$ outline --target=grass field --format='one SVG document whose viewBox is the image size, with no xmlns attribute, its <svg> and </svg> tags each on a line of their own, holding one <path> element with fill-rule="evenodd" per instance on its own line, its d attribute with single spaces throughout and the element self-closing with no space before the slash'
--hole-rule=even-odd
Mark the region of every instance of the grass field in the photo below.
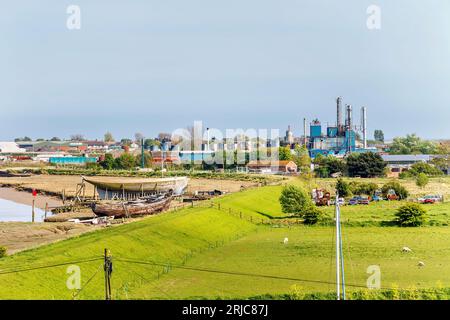
<svg viewBox="0 0 450 320">
<path fill-rule="evenodd" d="M 78 265 L 81 269 L 83 289 L 77 297 L 81 299 L 102 299 L 104 295 L 102 261 L 101 257 L 104 247 L 112 250 L 114 265 L 112 283 L 114 299 L 248 298 L 266 296 L 281 296 L 293 292 L 324 294 L 325 299 L 333 292 L 334 227 L 323 225 L 308 227 L 301 224 L 294 225 L 260 224 L 260 220 L 274 222 L 286 218 L 277 202 L 282 186 L 268 186 L 240 192 L 216 199 L 213 206 L 189 208 L 98 231 L 0 259 L 0 299 L 70 299 L 74 291 L 67 288 L 67 265 L 25 271 L 24 268 L 65 263 Z M 368 265 L 378 265 L 381 269 L 383 287 L 405 289 L 450 287 L 450 230 L 449 226 L 450 203 L 428 205 L 428 220 L 425 226 L 418 228 L 399 228 L 388 224 L 400 202 L 384 202 L 367 206 L 342 207 L 344 251 L 348 290 L 360 290 L 366 283 Z M 401 253 L 403 246 L 409 246 L 414 252 Z M 324 212 L 331 217 L 333 208 L 323 208 Z M 424 261 L 425 267 L 418 267 L 418 261 Z M 289 244 L 283 244 L 284 237 L 289 238 Z M 82 261 L 93 258 L 97 260 L 86 262 Z M 242 213 L 243 219 L 238 216 L 235 212 Z"/>
</svg>

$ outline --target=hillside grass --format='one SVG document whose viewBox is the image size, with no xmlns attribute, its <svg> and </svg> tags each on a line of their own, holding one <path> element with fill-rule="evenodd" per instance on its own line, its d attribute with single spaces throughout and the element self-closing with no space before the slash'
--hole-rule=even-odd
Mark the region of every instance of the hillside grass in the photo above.
<svg viewBox="0 0 450 320">
<path fill-rule="evenodd" d="M 17 273 L 1 274 L 5 272 L 26 266 L 49 265 L 95 257 L 101 258 L 104 248 L 110 248 L 113 257 L 129 258 L 148 261 L 157 261 L 170 264 L 179 264 L 188 261 L 191 257 L 236 239 L 254 230 L 256 226 L 248 222 L 209 208 L 191 208 L 179 212 L 146 218 L 140 221 L 87 234 L 0 259 L 0 299 L 70 299 L 73 292 L 67 289 L 66 282 L 68 275 L 66 266 Z M 114 268 L 114 283 L 113 296 L 117 299 L 126 299 L 129 290 L 141 286 L 141 282 L 155 279 L 165 269 L 161 267 L 151 267 L 129 264 Z M 103 269 L 79 295 L 80 299 L 103 299 Z M 93 262 L 78 264 L 81 269 L 83 284 L 103 263 L 101 259 Z"/>
<path fill-rule="evenodd" d="M 99 260 L 77 264 L 81 268 L 82 284 L 90 283 L 79 293 L 78 299 L 100 299 L 104 297 L 102 255 L 104 248 L 110 248 L 114 263 L 112 281 L 113 299 L 174 299 L 235 298 L 252 299 L 256 297 L 277 298 L 304 297 L 333 298 L 334 284 L 334 241 L 335 231 L 333 225 L 304 226 L 300 224 L 291 226 L 260 224 L 260 220 L 275 222 L 282 220 L 291 220 L 282 213 L 278 200 L 283 186 L 267 186 L 239 192 L 214 199 L 212 208 L 208 200 L 201 206 L 145 218 L 139 221 L 98 231 L 0 259 L 0 299 L 71 299 L 74 291 L 67 288 L 67 265 L 14 273 L 18 268 L 48 265 L 82 260 L 95 257 Z M 387 227 L 384 222 L 393 219 L 395 210 L 404 202 L 383 202 L 362 206 L 344 206 L 342 210 L 344 251 L 348 290 L 356 297 L 368 297 L 360 287 L 366 285 L 368 265 L 380 265 L 383 287 L 405 290 L 450 287 L 450 229 L 446 225 L 450 211 L 450 203 L 428 205 L 428 225 L 418 228 Z M 405 245 L 414 251 L 408 254 L 400 252 Z M 320 209 L 332 217 L 333 207 Z M 302 185 L 304 181 L 291 178 L 290 183 Z M 419 268 L 418 261 L 425 261 L 425 267 Z M 260 275 L 281 277 L 286 279 L 276 279 Z M 289 239 L 288 245 L 282 244 L 285 237 Z M 143 262 L 141 265 L 124 259 Z M 243 219 L 239 219 L 239 212 L 243 213 Z"/>
<path fill-rule="evenodd" d="M 170 273 L 163 276 L 151 286 L 146 284 L 134 292 L 131 297 L 141 299 L 201 299 L 206 298 L 215 299 L 240 298 L 244 299 L 265 294 L 274 296 L 298 292 L 302 294 L 317 293 L 324 295 L 335 292 L 334 245 L 334 229 L 329 227 L 310 227 L 298 226 L 290 228 L 273 228 L 261 227 L 258 233 L 253 233 L 200 256 L 193 258 L 188 265 L 218 271 L 222 270 L 229 273 L 211 273 L 191 270 L 175 269 Z M 371 265 L 381 266 L 381 288 L 397 288 L 403 290 L 450 287 L 450 271 L 447 267 L 450 262 L 450 229 L 433 227 L 417 228 L 381 228 L 377 227 L 363 228 L 344 228 L 344 252 L 347 288 L 348 292 L 357 292 L 366 286 L 367 268 Z M 257 275 L 270 275 L 287 278 L 295 278 L 309 281 L 299 281 L 264 278 Z M 411 247 L 413 253 L 401 253 L 404 246 Z M 418 261 L 425 261 L 425 268 L 418 267 Z M 255 276 L 230 274 L 229 272 L 251 274 Z M 286 236 L 289 240 L 288 245 L 282 243 Z M 163 296 L 160 288 L 164 288 Z"/>
</svg>

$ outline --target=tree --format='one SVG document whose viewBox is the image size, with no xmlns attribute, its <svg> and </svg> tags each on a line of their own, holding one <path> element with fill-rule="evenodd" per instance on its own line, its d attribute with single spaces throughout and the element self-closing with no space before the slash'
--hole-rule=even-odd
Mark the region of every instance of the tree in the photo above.
<svg viewBox="0 0 450 320">
<path fill-rule="evenodd" d="M 46 140 L 43 138 L 39 138 L 35 140 L 38 142 L 41 142 Z"/>
<path fill-rule="evenodd" d="M 312 202 L 312 201 L 307 192 L 300 188 L 296 186 L 290 185 L 286 185 L 288 186 L 283 187 L 279 201 L 281 205 L 283 212 L 289 214 L 300 216 L 302 216 L 306 210 L 310 208 L 315 205 Z"/>
<path fill-rule="evenodd" d="M 416 203 L 407 203 L 398 209 L 395 215 L 397 217 L 393 220 L 400 226 L 405 227 L 416 227 L 421 225 L 424 223 L 425 219 L 426 210 L 420 205 Z"/>
<path fill-rule="evenodd" d="M 372 182 L 366 183 L 365 182 L 359 183 L 353 180 L 350 184 L 350 189 L 353 194 L 358 195 L 366 195 L 370 196 L 374 195 L 377 190 L 378 190 L 378 186 L 377 184 Z"/>
<path fill-rule="evenodd" d="M 399 183 L 395 181 L 393 181 L 386 183 L 382 188 L 382 193 L 385 198 L 386 198 L 390 190 L 391 190 L 395 191 L 396 195 L 401 199 L 407 199 L 409 193 L 405 187 L 404 187 Z"/>
<path fill-rule="evenodd" d="M 349 183 L 348 183 L 342 179 L 338 179 L 336 185 L 336 189 L 340 197 L 346 197 L 351 195 L 351 192 Z"/>
<path fill-rule="evenodd" d="M 384 132 L 381 130 L 375 130 L 374 133 L 374 140 L 378 142 L 383 142 L 383 144 L 385 139 L 384 135 Z"/>
<path fill-rule="evenodd" d="M 297 164 L 299 172 L 306 173 L 310 172 L 311 168 L 311 159 L 309 155 L 309 153 L 306 147 L 296 144 L 294 149 L 295 153 L 293 157 L 293 161 Z"/>
<path fill-rule="evenodd" d="M 70 139 L 71 141 L 75 141 L 79 142 L 80 141 L 84 141 L 85 139 L 84 135 L 80 134 L 73 134 L 75 135 L 71 135 Z"/>
<path fill-rule="evenodd" d="M 381 176 L 383 177 L 386 164 L 380 155 L 372 152 L 367 152 L 365 153 L 354 153 L 348 156 L 346 160 L 347 164 L 348 174 L 352 177 L 359 176 L 365 178 L 371 178 Z"/>
<path fill-rule="evenodd" d="M 14 141 L 17 142 L 22 142 L 20 141 L 25 142 L 33 141 L 32 140 L 30 137 L 26 136 L 21 138 L 19 137 L 20 138 L 15 138 Z"/>
<path fill-rule="evenodd" d="M 150 139 L 145 139 L 144 144 L 145 149 L 149 149 L 154 146 L 160 147 L 161 144 L 160 141 L 159 141 L 155 139 L 152 139 L 148 138 Z"/>
<path fill-rule="evenodd" d="M 289 147 L 279 147 L 279 161 L 281 161 L 292 160 L 293 158 L 292 154 Z"/>
<path fill-rule="evenodd" d="M 54 142 L 61 141 L 61 139 L 60 138 L 55 136 L 56 137 L 53 137 L 49 140 Z"/>
<path fill-rule="evenodd" d="M 151 167 L 152 163 L 152 157 L 150 153 L 148 152 L 144 152 L 144 167 L 147 168 Z M 141 167 L 142 163 L 142 154 L 138 154 L 137 156 L 136 154 L 136 160 L 135 164 L 137 167 Z"/>
<path fill-rule="evenodd" d="M 112 156 L 113 155 L 108 153 L 106 154 L 105 155 L 104 160 L 100 162 L 100 164 L 102 168 L 107 170 L 111 170 L 116 168 L 116 163 L 114 157 Z"/>
<path fill-rule="evenodd" d="M 124 139 L 121 139 L 121 145 L 124 146 L 128 146 L 128 147 L 133 143 L 131 139 L 126 138 L 122 138 Z"/>
<path fill-rule="evenodd" d="M 420 174 L 422 173 L 428 176 L 438 176 L 443 174 L 443 172 L 437 168 L 427 163 L 423 162 L 420 162 L 413 164 L 409 170 L 407 172 L 409 176 L 413 176 L 416 177 Z"/>
<path fill-rule="evenodd" d="M 144 135 L 141 133 L 135 133 L 135 143 L 139 145 L 140 146 L 141 146 L 141 142 L 144 138 Z"/>
<path fill-rule="evenodd" d="M 104 142 L 109 143 L 115 142 L 114 141 L 114 139 L 112 133 L 108 131 L 108 133 L 107 131 L 104 135 Z"/>
<path fill-rule="evenodd" d="M 399 137 L 395 138 L 390 148 L 390 153 L 393 154 L 437 154 L 439 150 L 437 144 L 431 141 L 422 140 L 421 138 L 414 134 L 409 134 L 405 137 Z"/>
<path fill-rule="evenodd" d="M 416 178 L 416 184 L 418 187 L 423 188 L 428 184 L 429 180 L 428 176 L 424 173 L 419 173 Z"/>
<path fill-rule="evenodd" d="M 320 220 L 321 216 L 321 212 L 317 207 L 313 206 L 308 206 L 310 207 L 306 208 L 303 214 L 304 224 L 310 225 L 314 225 L 315 224 Z"/>
<path fill-rule="evenodd" d="M 115 159 L 115 167 L 118 169 L 130 170 L 136 167 L 136 159 L 132 154 L 125 152 L 122 155 Z"/>
</svg>

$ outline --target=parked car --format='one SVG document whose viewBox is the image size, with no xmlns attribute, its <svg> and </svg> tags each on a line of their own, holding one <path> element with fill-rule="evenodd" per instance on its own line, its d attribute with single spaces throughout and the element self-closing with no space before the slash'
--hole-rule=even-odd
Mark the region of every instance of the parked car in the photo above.
<svg viewBox="0 0 450 320">
<path fill-rule="evenodd" d="M 441 201 L 441 197 L 440 196 L 432 195 L 428 195 L 424 197 L 418 199 L 418 202 L 424 204 L 433 204 L 437 202 Z"/>
<path fill-rule="evenodd" d="M 369 198 L 365 198 L 361 197 L 358 202 L 358 204 L 365 205 L 369 205 L 370 202 Z"/>
<path fill-rule="evenodd" d="M 357 196 L 354 196 L 356 197 L 351 198 L 348 203 L 350 205 L 358 205 L 361 197 Z"/>
</svg>

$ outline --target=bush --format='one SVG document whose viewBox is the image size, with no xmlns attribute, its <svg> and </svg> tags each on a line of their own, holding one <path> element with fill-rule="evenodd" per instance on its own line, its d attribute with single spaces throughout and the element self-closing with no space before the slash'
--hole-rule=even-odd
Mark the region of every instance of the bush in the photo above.
<svg viewBox="0 0 450 320">
<path fill-rule="evenodd" d="M 354 182 L 350 184 L 350 189 L 353 194 L 358 195 L 367 195 L 371 196 L 375 194 L 376 190 L 378 189 L 378 185 L 375 183 L 362 183 Z"/>
<path fill-rule="evenodd" d="M 382 192 L 384 197 L 386 197 L 390 189 L 394 190 L 397 196 L 399 196 L 400 199 L 405 199 L 408 197 L 409 193 L 406 189 L 405 187 L 404 187 L 399 183 L 395 181 L 393 181 L 386 183 L 382 188 Z"/>
<path fill-rule="evenodd" d="M 398 225 L 406 227 L 414 227 L 422 225 L 425 219 L 426 210 L 420 205 L 416 203 L 409 203 L 404 205 L 398 209 L 395 215 L 396 217 L 395 221 Z"/>
<path fill-rule="evenodd" d="M 437 168 L 427 163 L 422 162 L 418 162 L 411 166 L 410 170 L 407 171 L 410 176 L 416 177 L 420 174 L 422 173 L 428 176 L 438 176 L 443 175 L 443 172 Z"/>
<path fill-rule="evenodd" d="M 304 224 L 310 225 L 314 225 L 315 224 L 320 220 L 321 216 L 321 212 L 317 207 L 313 206 L 311 206 L 305 210 L 303 214 Z"/>
<path fill-rule="evenodd" d="M 296 215 L 301 216 L 309 209 L 314 206 L 310 197 L 307 192 L 300 188 L 292 185 L 288 185 L 283 188 L 281 195 L 279 199 L 282 209 L 284 213 Z"/>
<path fill-rule="evenodd" d="M 419 173 L 416 178 L 416 184 L 418 187 L 423 188 L 428 184 L 429 180 L 428 176 L 424 173 Z"/>
<path fill-rule="evenodd" d="M 6 253 L 7 251 L 6 247 L 0 246 L 0 258 L 2 258 L 6 256 L 8 254 Z"/>
<path fill-rule="evenodd" d="M 338 193 L 339 197 L 346 197 L 350 195 L 351 195 L 351 191 L 349 183 L 348 183 L 342 179 L 338 179 L 336 185 L 336 189 Z"/>
</svg>

